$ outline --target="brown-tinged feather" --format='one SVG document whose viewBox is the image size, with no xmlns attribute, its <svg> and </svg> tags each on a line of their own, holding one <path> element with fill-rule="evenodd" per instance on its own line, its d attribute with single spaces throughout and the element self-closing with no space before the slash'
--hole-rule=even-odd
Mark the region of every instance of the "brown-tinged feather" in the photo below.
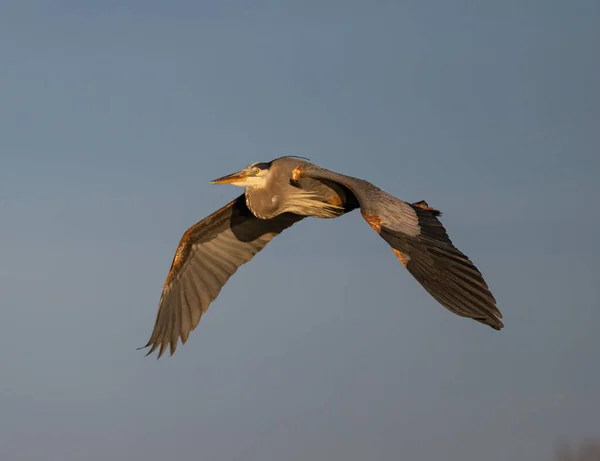
<svg viewBox="0 0 600 461">
<path fill-rule="evenodd" d="M 382 221 L 380 217 L 379 216 L 366 214 L 362 213 L 363 217 L 366 221 L 377 233 L 381 233 L 381 225 Z"/>
<path fill-rule="evenodd" d="M 277 235 L 304 217 L 290 213 L 284 213 L 270 219 L 260 219 L 254 216 L 247 207 L 243 194 L 234 200 L 191 227 L 184 233 L 177 248 L 163 288 L 153 332 L 145 347 L 150 347 L 149 354 L 158 349 L 160 358 L 168 346 L 172 355 L 175 351 L 180 338 L 183 344 L 188 340 L 190 332 L 194 330 L 210 304 L 218 295 L 221 289 L 241 265 L 249 261 L 255 254 L 259 252 Z"/>
</svg>

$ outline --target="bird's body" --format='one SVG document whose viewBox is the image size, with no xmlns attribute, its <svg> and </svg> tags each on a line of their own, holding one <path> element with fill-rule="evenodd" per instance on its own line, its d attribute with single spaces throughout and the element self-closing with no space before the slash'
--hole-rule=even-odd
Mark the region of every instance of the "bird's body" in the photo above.
<svg viewBox="0 0 600 461">
<path fill-rule="evenodd" d="M 426 202 L 409 203 L 396 198 L 367 181 L 335 173 L 297 157 L 284 157 L 265 163 L 255 163 L 236 173 L 214 180 L 214 184 L 232 184 L 245 187 L 245 193 L 187 230 L 180 241 L 163 289 L 154 330 L 147 346 L 152 346 L 148 355 L 160 346 L 159 358 L 169 344 L 173 355 L 180 337 L 184 343 L 222 287 L 239 266 L 247 262 L 275 236 L 305 217 L 335 218 L 358 208 L 366 221 L 391 247 L 398 259 L 432 296 L 445 307 L 459 316 L 468 317 L 498 330 L 503 327 L 495 300 L 478 270 L 469 259 L 452 244 L 438 218 L 440 212 L 428 206 Z"/>
</svg>

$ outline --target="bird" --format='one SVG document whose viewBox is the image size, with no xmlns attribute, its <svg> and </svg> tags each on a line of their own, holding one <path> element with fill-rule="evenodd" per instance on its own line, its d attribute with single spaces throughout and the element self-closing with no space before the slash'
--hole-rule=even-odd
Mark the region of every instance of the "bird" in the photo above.
<svg viewBox="0 0 600 461">
<path fill-rule="evenodd" d="M 451 312 L 459 316 L 472 319 L 496 330 L 503 329 L 502 315 L 491 292 L 480 271 L 468 257 L 454 246 L 440 220 L 441 212 L 431 207 L 424 200 L 410 203 L 399 199 L 363 179 L 347 176 L 319 166 L 304 157 L 287 155 L 267 162 L 255 162 L 237 172 L 212 180 L 211 184 L 228 184 L 245 188 L 244 192 L 232 201 L 187 229 L 180 240 L 164 283 L 153 330 L 147 344 L 139 349 L 150 348 L 146 357 L 158 349 L 159 359 L 168 347 L 172 357 L 179 343 L 185 344 L 202 317 L 228 280 L 242 265 L 248 262 L 279 234 L 307 217 L 326 219 L 336 218 L 358 209 L 366 222 L 390 247 L 397 259 L 434 299 Z"/>
</svg>

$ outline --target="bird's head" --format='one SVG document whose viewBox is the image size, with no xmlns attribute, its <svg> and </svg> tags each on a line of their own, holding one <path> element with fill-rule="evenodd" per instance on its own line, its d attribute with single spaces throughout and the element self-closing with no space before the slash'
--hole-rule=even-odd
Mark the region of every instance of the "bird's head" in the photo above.
<svg viewBox="0 0 600 461">
<path fill-rule="evenodd" d="M 216 179 L 210 182 L 213 184 L 230 184 L 243 187 L 265 187 L 270 178 L 276 182 L 275 176 L 279 178 L 284 177 L 289 173 L 290 178 L 295 167 L 300 163 L 306 163 L 309 159 L 297 156 L 283 156 L 267 162 L 256 162 L 237 172 Z"/>
<path fill-rule="evenodd" d="M 264 186 L 269 176 L 271 163 L 258 162 L 248 166 L 240 171 L 221 177 L 211 181 L 212 184 L 231 184 L 236 186 L 245 187 L 251 186 L 254 187 L 259 187 Z"/>
</svg>

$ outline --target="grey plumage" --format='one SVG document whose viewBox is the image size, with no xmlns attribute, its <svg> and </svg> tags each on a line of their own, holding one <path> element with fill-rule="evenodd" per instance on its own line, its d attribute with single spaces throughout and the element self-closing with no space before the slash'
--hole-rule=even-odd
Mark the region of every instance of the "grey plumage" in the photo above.
<svg viewBox="0 0 600 461">
<path fill-rule="evenodd" d="M 469 258 L 453 245 L 439 219 L 440 212 L 429 207 L 425 201 L 410 204 L 398 199 L 364 180 L 333 172 L 296 157 L 282 157 L 269 162 L 252 164 L 239 172 L 214 180 L 215 184 L 232 184 L 245 187 L 245 192 L 227 205 L 196 224 L 185 232 L 177 249 L 164 285 L 153 332 L 145 347 L 151 347 L 148 354 L 159 348 L 159 358 L 170 345 L 170 354 L 175 352 L 179 339 L 184 344 L 228 279 L 276 236 L 305 217 L 336 218 L 359 207 L 364 219 L 391 247 L 396 256 L 414 277 L 439 303 L 457 315 L 470 318 L 499 330 L 503 327 L 495 300 L 481 274 Z"/>
</svg>

